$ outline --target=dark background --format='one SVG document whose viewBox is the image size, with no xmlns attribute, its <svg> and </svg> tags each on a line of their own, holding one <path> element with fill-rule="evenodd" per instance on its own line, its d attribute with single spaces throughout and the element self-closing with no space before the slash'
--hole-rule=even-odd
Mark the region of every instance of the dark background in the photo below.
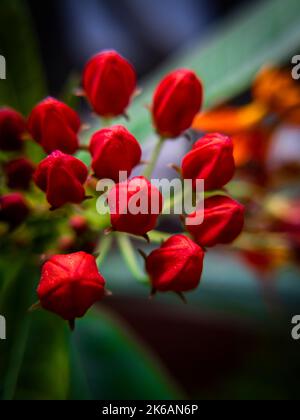
<svg viewBox="0 0 300 420">
<path fill-rule="evenodd" d="M 54 95 L 59 92 L 70 72 L 76 70 L 80 71 L 88 58 L 93 54 L 103 49 L 114 48 L 134 63 L 139 75 L 143 76 L 152 70 L 168 56 L 206 33 L 216 22 L 234 11 L 242 3 L 246 0 L 121 0 L 54 0 L 48 1 L 28 0 L 41 47 L 41 53 L 46 69 L 50 93 Z"/>
</svg>

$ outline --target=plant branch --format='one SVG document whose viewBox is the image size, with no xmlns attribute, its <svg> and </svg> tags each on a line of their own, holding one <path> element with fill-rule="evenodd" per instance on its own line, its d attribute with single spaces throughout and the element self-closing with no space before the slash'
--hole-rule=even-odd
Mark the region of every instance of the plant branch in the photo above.
<svg viewBox="0 0 300 420">
<path fill-rule="evenodd" d="M 153 230 L 148 233 L 148 234 L 151 244 L 160 244 L 170 238 L 174 234 L 163 232 L 162 232 L 155 230 Z M 140 237 L 137 237 L 133 235 L 128 235 L 131 237 L 137 239 L 135 240 L 140 240 L 144 242 L 144 238 Z"/>
<path fill-rule="evenodd" d="M 111 248 L 113 242 L 113 238 L 112 235 L 107 235 L 109 236 L 102 236 L 97 247 L 97 249 L 96 253 L 99 253 L 99 256 L 97 258 L 97 263 L 98 267 L 103 263 L 109 252 Z"/>
<path fill-rule="evenodd" d="M 131 242 L 129 238 L 126 234 L 118 233 L 117 235 L 117 239 L 120 250 L 124 260 L 129 269 L 136 280 L 141 283 L 145 285 L 145 284 L 149 284 L 149 280 L 148 279 L 141 270 L 139 265 L 138 264 L 134 249 Z"/>
<path fill-rule="evenodd" d="M 161 138 L 158 138 L 157 142 L 153 150 L 149 163 L 146 168 L 143 175 L 147 178 L 150 179 L 155 168 L 161 151 L 164 143 L 164 138 L 160 137 Z"/>
</svg>

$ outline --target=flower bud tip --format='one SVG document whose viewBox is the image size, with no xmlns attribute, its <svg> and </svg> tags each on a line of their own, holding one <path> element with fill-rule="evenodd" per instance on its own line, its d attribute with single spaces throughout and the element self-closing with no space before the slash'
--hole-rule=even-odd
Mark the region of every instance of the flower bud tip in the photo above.
<svg viewBox="0 0 300 420">
<path fill-rule="evenodd" d="M 181 300 L 184 304 L 187 304 L 188 303 L 186 298 L 184 294 L 180 292 L 176 292 L 176 294 Z"/>
<path fill-rule="evenodd" d="M 70 320 L 68 321 L 69 327 L 72 332 L 75 330 L 75 319 Z"/>
<path fill-rule="evenodd" d="M 86 95 L 85 91 L 81 88 L 75 88 L 73 91 L 74 96 L 79 97 L 85 97 Z"/>
<path fill-rule="evenodd" d="M 139 249 L 138 250 L 138 251 L 141 256 L 144 260 L 146 262 L 147 259 L 147 255 L 146 254 L 143 250 Z"/>
<path fill-rule="evenodd" d="M 147 233 L 141 236 L 147 241 L 148 245 L 149 244 L 151 243 L 149 235 Z"/>
<path fill-rule="evenodd" d="M 149 299 L 152 300 L 155 296 L 157 292 L 158 291 L 154 288 L 152 288 L 149 296 Z"/>
<path fill-rule="evenodd" d="M 167 165 L 167 167 L 176 171 L 180 176 L 182 175 L 181 168 L 177 165 L 173 163 L 171 163 Z"/>
<path fill-rule="evenodd" d="M 104 230 L 104 235 L 107 236 L 111 234 L 114 230 L 112 227 L 109 227 Z"/>
<path fill-rule="evenodd" d="M 31 306 L 28 310 L 28 312 L 33 312 L 42 308 L 41 305 L 41 304 L 39 301 L 37 302 Z"/>
</svg>

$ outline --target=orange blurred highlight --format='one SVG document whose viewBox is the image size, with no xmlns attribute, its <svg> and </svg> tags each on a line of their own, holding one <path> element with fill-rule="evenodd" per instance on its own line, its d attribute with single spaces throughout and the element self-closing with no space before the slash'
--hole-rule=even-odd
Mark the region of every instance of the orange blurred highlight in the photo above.
<svg viewBox="0 0 300 420">
<path fill-rule="evenodd" d="M 278 115 L 283 121 L 293 124 L 300 124 L 300 85 L 293 79 L 290 71 L 288 70 L 269 67 L 263 69 L 258 75 L 253 85 L 253 96 L 257 102 L 258 101 L 265 106 L 272 112 Z"/>
<path fill-rule="evenodd" d="M 230 135 L 251 129 L 259 124 L 267 114 L 268 110 L 265 106 L 257 102 L 250 103 L 251 104 L 240 107 L 232 107 L 228 106 L 220 107 L 208 112 L 198 114 L 195 119 L 192 127 L 196 130 L 208 132 L 212 132 L 215 131 L 224 133 Z"/>
<path fill-rule="evenodd" d="M 271 131 L 260 127 L 255 129 L 238 133 L 232 136 L 232 138 L 234 145 L 234 157 L 237 168 L 246 165 L 250 161 L 254 161 L 262 163 L 266 160 L 271 139 Z"/>
</svg>

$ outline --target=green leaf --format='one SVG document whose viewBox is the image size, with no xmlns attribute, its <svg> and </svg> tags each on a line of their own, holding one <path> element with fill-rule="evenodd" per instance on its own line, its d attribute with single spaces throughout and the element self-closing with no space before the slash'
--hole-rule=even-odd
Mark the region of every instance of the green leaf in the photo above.
<svg viewBox="0 0 300 420">
<path fill-rule="evenodd" d="M 85 164 L 85 165 L 90 166 L 91 164 L 91 156 L 89 152 L 81 150 L 77 152 L 75 156 Z"/>
<path fill-rule="evenodd" d="M 0 278 L 6 280 L 1 291 L 0 306 L 0 314 L 6 317 L 6 331 L 7 339 L 0 342 L 1 357 L 0 362 L 0 375 L 1 379 L 0 392 L 0 398 L 5 400 L 18 399 L 43 399 L 47 398 L 60 399 L 66 398 L 69 386 L 68 365 L 68 348 L 64 323 L 52 315 L 42 311 L 34 314 L 29 314 L 28 309 L 37 299 L 35 292 L 38 279 L 39 269 L 31 255 L 26 252 L 16 255 L 10 249 L 10 256 L 3 253 L 1 258 L 5 258 L 6 264 L 2 263 L 0 267 Z M 59 382 L 57 378 L 57 372 L 59 372 Z M 12 271 L 14 275 L 9 275 Z"/>
<path fill-rule="evenodd" d="M 42 310 L 31 315 L 30 326 L 22 365 L 19 374 L 14 398 L 20 400 L 44 400 L 48 399 L 55 400 L 65 400 L 68 395 L 70 384 L 70 360 L 68 341 L 70 334 L 67 325 L 61 319 Z"/>
<path fill-rule="evenodd" d="M 39 57 L 39 53 L 33 30 L 33 25 L 26 3 L 22 0 L 1 0 L 0 28 L 0 54 L 4 56 L 6 61 L 6 80 L 0 80 L 0 104 L 14 107 L 26 115 L 37 101 L 41 100 L 46 93 L 43 71 Z"/>
<path fill-rule="evenodd" d="M 58 98 L 72 108 L 77 108 L 80 102 L 80 97 L 75 94 L 77 89 L 80 87 L 81 81 L 81 75 L 76 72 L 71 72 L 64 85 L 62 90 L 60 94 L 60 98 Z"/>
<path fill-rule="evenodd" d="M 237 315 L 240 320 L 252 321 L 264 324 L 272 321 L 265 299 L 262 280 L 244 263 L 239 254 L 228 252 L 224 254 L 222 248 L 207 251 L 204 261 L 204 268 L 200 284 L 196 290 L 185 294 L 188 304 L 184 305 L 175 293 L 170 292 L 164 293 L 159 293 L 154 297 L 156 304 L 167 305 L 176 312 L 193 313 L 197 316 L 201 313 L 206 315 L 210 312 L 214 316 L 219 316 L 231 318 Z M 132 299 L 147 300 L 151 291 L 150 287 L 137 282 L 135 278 L 124 262 L 121 253 L 116 250 L 109 253 L 100 271 L 109 284 L 109 290 L 125 299 Z M 300 296 L 300 288 L 297 271 L 287 267 L 283 272 L 274 273 L 273 286 L 278 295 L 285 296 L 285 306 L 290 307 L 291 312 L 295 311 L 293 304 Z M 134 245 L 136 249 L 141 249 L 148 255 L 151 251 L 159 246 L 159 233 L 154 233 L 157 240 L 152 242 L 150 246 L 143 241 L 135 239 Z M 142 267 L 142 257 L 139 265 Z M 164 235 L 162 239 L 166 239 Z"/>
<path fill-rule="evenodd" d="M 122 324 L 107 313 L 101 310 L 87 316 L 77 322 L 76 329 L 72 338 L 72 386 L 71 399 L 122 399 L 177 399 L 182 397 L 179 392 L 167 376 L 159 362 L 144 348 L 128 330 L 126 326 Z"/>
</svg>

